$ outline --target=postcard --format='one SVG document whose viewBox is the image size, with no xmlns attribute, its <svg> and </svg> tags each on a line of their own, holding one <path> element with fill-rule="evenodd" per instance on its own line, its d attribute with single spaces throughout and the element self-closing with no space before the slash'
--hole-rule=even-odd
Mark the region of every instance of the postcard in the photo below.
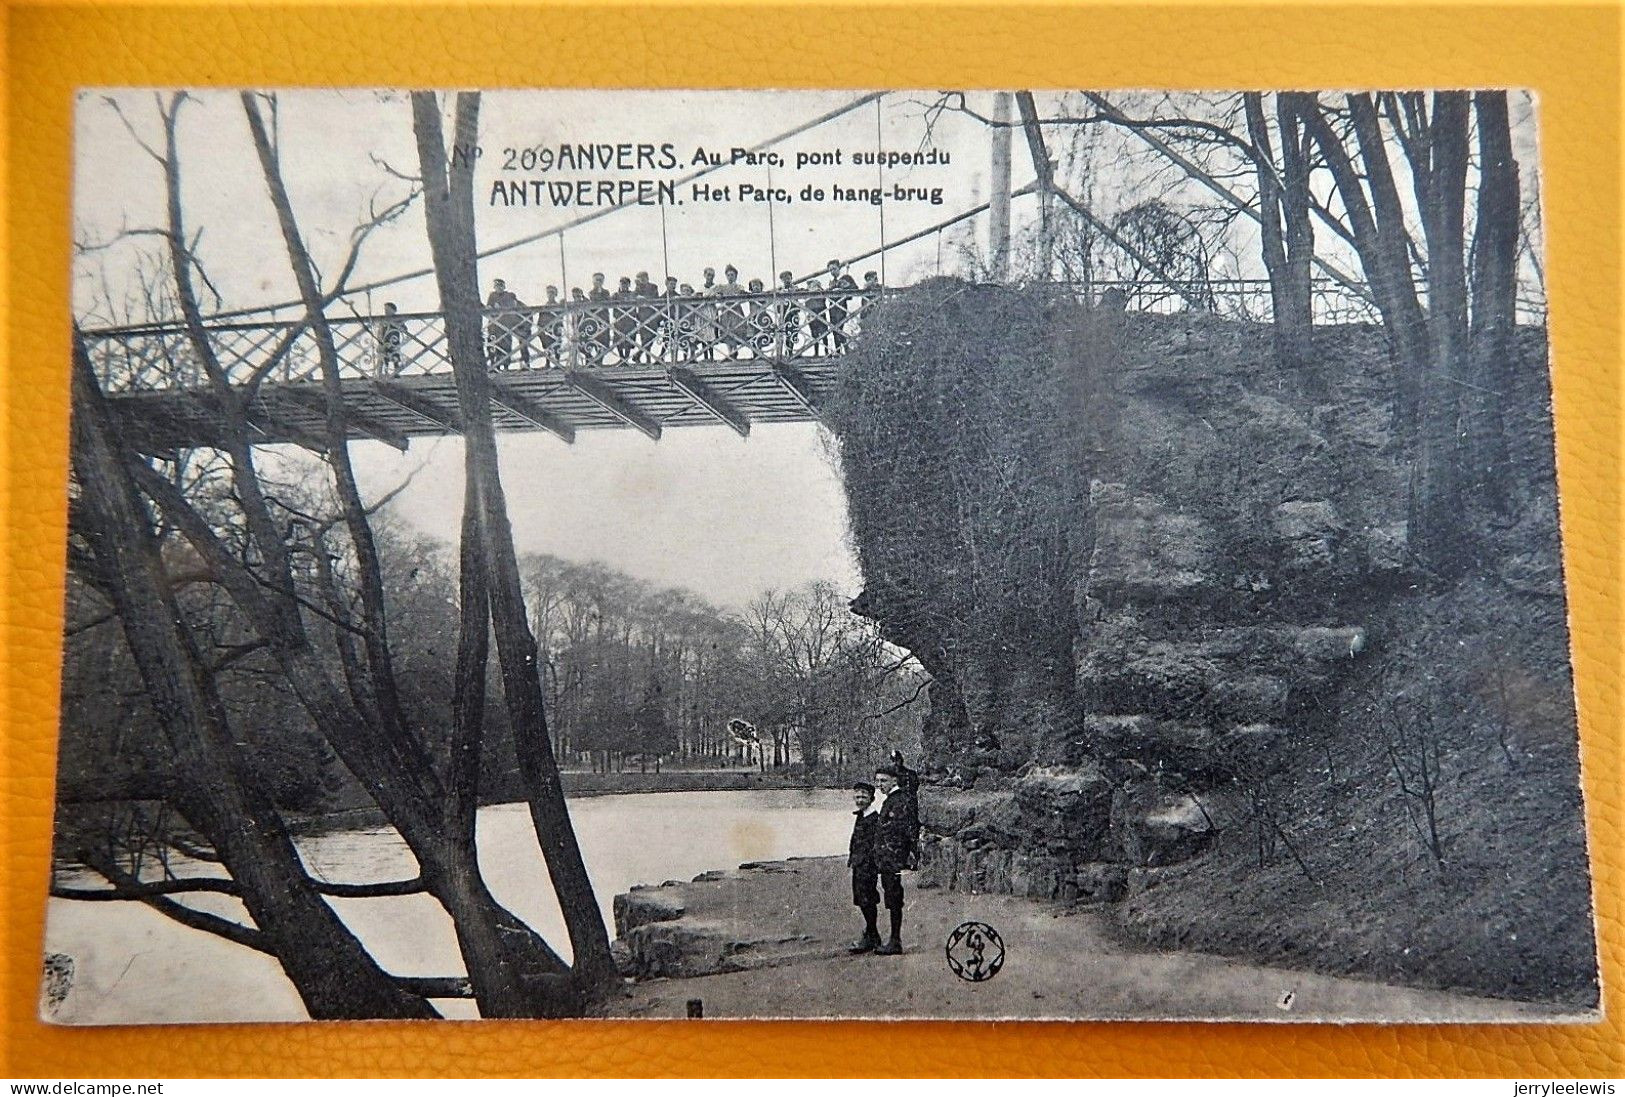
<svg viewBox="0 0 1625 1097">
<path fill-rule="evenodd" d="M 40 1014 L 59 1025 L 491 1017 L 1570 1022 L 1598 1017 L 1599 986 L 1554 470 L 1537 101 L 1521 91 L 464 91 L 85 89 L 76 111 L 69 565 L 54 854 Z"/>
</svg>

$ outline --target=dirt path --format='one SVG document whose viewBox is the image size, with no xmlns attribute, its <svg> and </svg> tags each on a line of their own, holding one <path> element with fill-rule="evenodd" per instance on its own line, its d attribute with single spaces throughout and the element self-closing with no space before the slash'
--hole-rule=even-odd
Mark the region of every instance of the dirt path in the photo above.
<svg viewBox="0 0 1625 1097">
<path fill-rule="evenodd" d="M 1257 966 L 1206 954 L 1139 952 L 1112 941 L 1098 911 L 1076 910 L 1005 896 L 909 890 L 903 957 L 849 956 L 845 947 L 862 930 L 841 859 L 823 858 L 787 862 L 677 887 L 687 908 L 683 919 L 697 925 L 722 926 L 741 940 L 763 942 L 738 953 L 748 970 L 684 978 L 652 979 L 632 984 L 607 1007 L 611 1017 L 683 1017 L 689 999 L 701 999 L 705 1018 L 754 1017 L 1312 1020 L 1399 1022 L 1555 1021 L 1565 1016 L 1554 1006 L 1498 1000 Z M 965 982 L 950 971 L 943 948 L 952 928 L 969 919 L 989 923 L 1002 936 L 1006 952 L 1003 970 L 986 982 Z"/>
</svg>

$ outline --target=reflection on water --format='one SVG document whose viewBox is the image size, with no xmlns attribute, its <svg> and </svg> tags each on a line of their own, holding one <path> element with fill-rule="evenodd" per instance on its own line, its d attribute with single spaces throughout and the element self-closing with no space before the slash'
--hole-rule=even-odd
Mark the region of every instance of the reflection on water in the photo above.
<svg viewBox="0 0 1625 1097">
<path fill-rule="evenodd" d="M 89 903 L 52 899 L 45 948 L 75 958 L 74 987 L 52 1020 L 79 1024 L 300 1019 L 306 1016 L 296 995 L 272 959 L 201 932 L 188 929 L 137 903 Z M 584 859 L 608 925 L 613 897 L 637 883 L 659 883 L 749 861 L 843 853 L 850 827 L 849 794 L 838 790 L 763 790 L 623 795 L 573 799 L 569 803 Z M 463 971 L 451 923 L 434 899 L 420 896 L 328 900 L 387 970 L 402 975 L 449 975 Z M 495 898 L 535 927 L 566 957 L 570 947 L 525 804 L 505 804 L 480 810 L 477 834 L 482 869 Z M 311 875 L 334 882 L 372 882 L 412 877 L 417 870 L 414 858 L 391 829 L 340 832 L 300 841 Z M 472 1003 L 444 1003 L 447 1014 L 472 1015 Z M 242 909 L 226 897 L 186 897 L 200 908 L 219 900 Z"/>
</svg>

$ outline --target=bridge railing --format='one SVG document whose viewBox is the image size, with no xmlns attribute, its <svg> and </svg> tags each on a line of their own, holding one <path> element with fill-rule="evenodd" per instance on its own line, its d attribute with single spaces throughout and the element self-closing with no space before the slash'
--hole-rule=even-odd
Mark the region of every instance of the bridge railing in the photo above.
<svg viewBox="0 0 1625 1097">
<path fill-rule="evenodd" d="M 880 303 L 881 291 L 842 289 L 678 296 L 635 296 L 483 310 L 482 326 L 487 364 L 494 369 L 593 368 L 623 366 L 674 366 L 747 359 L 797 360 L 843 355 L 867 313 Z M 398 313 L 328 318 L 342 376 L 349 380 L 445 374 L 452 369 L 443 313 Z M 127 392 L 197 387 L 207 383 L 206 371 L 184 326 L 174 323 L 86 331 L 86 347 L 107 392 Z M 303 319 L 206 325 L 208 344 L 230 383 L 318 381 L 321 368 L 317 339 Z"/>
<path fill-rule="evenodd" d="M 1149 277 L 1134 279 L 1104 279 L 1068 283 L 1080 299 L 1099 302 L 1109 294 L 1116 295 L 1127 311 L 1161 313 L 1191 312 L 1198 308 L 1234 320 L 1269 322 L 1273 316 L 1273 300 L 1268 279 L 1198 279 L 1171 282 Z M 1373 304 L 1329 277 L 1311 280 L 1311 308 L 1315 324 L 1371 323 L 1380 320 Z"/>
<path fill-rule="evenodd" d="M 483 310 L 482 328 L 488 364 L 495 369 L 669 367 L 734 360 L 768 359 L 786 362 L 842 356 L 886 291 L 872 287 L 623 297 Z M 442 313 L 430 312 L 328 317 L 344 379 L 369 379 L 446 374 L 452 369 Z M 107 392 L 128 392 L 198 387 L 207 382 L 203 366 L 183 325 L 168 323 L 86 331 L 87 348 Z M 316 338 L 301 319 L 207 324 L 208 344 L 231 383 L 316 381 L 321 377 Z M 1094 303 L 1111 299 L 1130 312 L 1175 313 L 1204 309 L 1232 319 L 1268 321 L 1273 311 L 1268 282 L 1262 279 L 1201 280 L 1175 285 L 1151 278 L 1064 283 L 1079 300 Z M 1379 319 L 1374 307 L 1342 284 L 1318 278 L 1310 286 L 1316 324 L 1369 323 Z M 1519 322 L 1543 323 L 1544 312 L 1520 300 Z"/>
</svg>

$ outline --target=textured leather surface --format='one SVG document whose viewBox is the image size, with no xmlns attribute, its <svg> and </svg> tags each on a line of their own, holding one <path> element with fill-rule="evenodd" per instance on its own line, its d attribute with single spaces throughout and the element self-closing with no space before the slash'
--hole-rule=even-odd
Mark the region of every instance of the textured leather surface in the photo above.
<svg viewBox="0 0 1625 1097">
<path fill-rule="evenodd" d="M 0 370 L 0 584 L 4 818 L 0 826 L 4 1049 L 0 1072 L 9 1076 L 644 1074 L 930 1074 L 1619 1075 L 1624 1069 L 1621 896 L 1620 493 L 1620 19 L 1615 9 L 1547 6 L 1253 6 L 1231 3 L 1115 7 L 901 4 L 867 8 L 834 0 L 753 8 L 707 4 L 462 8 L 356 2 L 343 7 L 103 4 L 8 6 L 9 359 Z M 989 1024 L 349 1024 L 82 1030 L 51 1028 L 36 1021 L 57 708 L 67 410 L 70 117 L 76 85 L 171 85 L 1049 87 L 1534 86 L 1541 94 L 1560 473 L 1608 1023 L 1565 1027 L 1366 1027 Z"/>
</svg>

